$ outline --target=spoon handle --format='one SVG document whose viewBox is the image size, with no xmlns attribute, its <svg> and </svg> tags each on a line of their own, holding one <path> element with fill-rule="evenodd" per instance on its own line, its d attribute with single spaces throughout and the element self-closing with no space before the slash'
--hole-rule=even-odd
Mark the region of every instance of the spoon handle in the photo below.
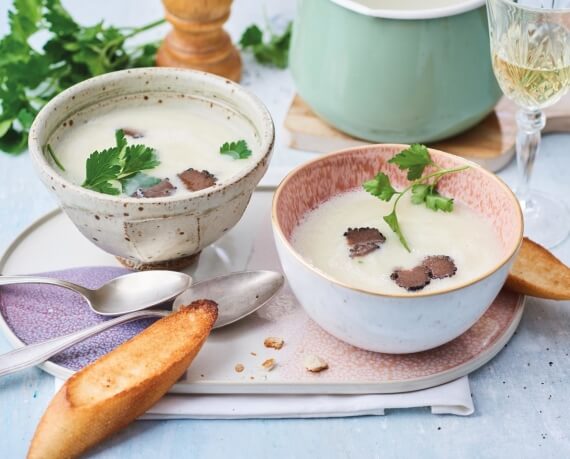
<svg viewBox="0 0 570 459">
<path fill-rule="evenodd" d="M 170 314 L 172 311 L 156 310 L 144 310 L 123 315 L 118 317 L 98 324 L 83 330 L 42 342 L 24 346 L 4 354 L 0 354 L 0 377 L 44 362 L 52 356 L 75 344 L 95 335 L 116 325 L 147 317 L 164 317 Z"/>
<path fill-rule="evenodd" d="M 47 277 L 16 275 L 18 276 L 0 276 L 0 285 L 29 284 L 46 284 L 58 286 L 77 292 L 86 297 L 89 295 L 90 290 L 76 284 L 62 280 Z"/>
</svg>

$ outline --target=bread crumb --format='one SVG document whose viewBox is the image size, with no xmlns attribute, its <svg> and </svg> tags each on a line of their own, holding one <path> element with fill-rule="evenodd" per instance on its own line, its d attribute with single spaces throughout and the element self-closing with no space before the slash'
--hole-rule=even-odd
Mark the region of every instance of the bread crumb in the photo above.
<svg viewBox="0 0 570 459">
<path fill-rule="evenodd" d="M 303 362 L 306 369 L 311 372 L 320 372 L 328 369 L 328 363 L 318 356 L 313 354 L 309 354 L 304 357 Z"/>
<path fill-rule="evenodd" d="M 264 346 L 268 348 L 272 348 L 278 350 L 282 348 L 284 344 L 284 340 L 280 338 L 273 337 L 269 337 L 264 340 Z"/>
<path fill-rule="evenodd" d="M 262 367 L 267 371 L 270 371 L 274 369 L 276 365 L 276 360 L 272 358 L 266 360 L 262 363 Z"/>
<path fill-rule="evenodd" d="M 235 371 L 239 373 L 243 372 L 245 368 L 243 364 L 239 363 L 235 365 Z"/>
<path fill-rule="evenodd" d="M 256 356 L 258 355 L 254 352 L 250 352 L 250 353 L 252 356 Z"/>
</svg>

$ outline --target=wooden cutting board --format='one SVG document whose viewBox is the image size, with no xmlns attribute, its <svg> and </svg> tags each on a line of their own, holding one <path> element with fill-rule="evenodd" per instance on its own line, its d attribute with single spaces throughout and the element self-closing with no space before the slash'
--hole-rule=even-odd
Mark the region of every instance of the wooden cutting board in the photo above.
<svg viewBox="0 0 570 459">
<path fill-rule="evenodd" d="M 497 171 L 504 167 L 511 159 L 515 153 L 514 145 L 516 136 L 515 105 L 504 97 L 497 105 L 494 111 L 479 124 L 467 131 L 454 137 L 428 145 L 428 146 L 458 155 L 478 163 L 492 171 Z M 293 100 L 285 119 L 284 125 L 289 137 L 288 144 L 291 148 L 320 153 L 326 153 L 349 147 L 370 144 L 370 142 L 354 138 L 336 129 L 318 117 L 297 94 Z M 546 110 L 547 116 L 547 123 L 543 132 L 570 132 L 570 94 L 553 107 Z"/>
</svg>

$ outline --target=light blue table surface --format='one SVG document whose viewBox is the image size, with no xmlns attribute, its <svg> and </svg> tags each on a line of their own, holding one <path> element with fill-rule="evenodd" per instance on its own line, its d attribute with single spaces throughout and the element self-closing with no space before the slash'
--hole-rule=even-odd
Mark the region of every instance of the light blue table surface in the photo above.
<svg viewBox="0 0 570 459">
<path fill-rule="evenodd" d="M 381 417 L 306 420 L 174 421 L 138 421 L 91 453 L 89 457 L 126 459 L 195 457 L 200 458 L 435 458 L 570 458 L 570 302 L 557 302 L 529 299 L 520 327 L 508 346 L 491 362 L 471 375 L 470 380 L 476 411 L 472 416 L 432 415 L 427 408 L 392 411 Z M 37 369 L 32 369 L 0 379 L 0 459 L 24 458 L 35 427 L 54 392 L 53 378 Z M 0 252 L 28 225 L 56 205 L 35 176 L 27 153 L 14 158 L 0 153 Z M 570 135 L 550 135 L 544 139 L 543 150 L 536 165 L 534 183 L 537 188 L 557 195 L 570 206 Z M 292 90 L 288 73 L 262 69 L 246 58 L 245 83 L 264 98 L 275 117 L 279 129 Z M 313 155 L 291 151 L 283 146 L 278 128 L 277 150 L 268 176 L 273 183 L 288 169 Z M 228 26 L 234 35 L 260 16 L 256 1 L 235 1 L 234 13 Z M 113 18 L 111 11 L 118 2 L 82 2 L 63 2 L 86 21 L 95 22 L 100 8 Z M 268 10 L 286 18 L 292 14 L 291 3 L 267 1 Z M 151 18 L 161 14 L 158 0 L 144 2 L 143 16 Z M 570 263 L 570 240 L 555 248 L 554 253 L 566 263 Z M 511 185 L 515 179 L 514 163 L 499 174 Z M 5 5 L 0 5 L 0 36 L 5 30 Z M 117 8 L 125 10 L 138 3 L 133 0 L 123 0 Z M 7 351 L 11 346 L 0 336 L 0 351 Z M 64 250 L 66 241 L 54 241 Z M 265 88 L 271 82 L 271 91 Z M 544 225 L 557 224 L 555 220 Z"/>
</svg>

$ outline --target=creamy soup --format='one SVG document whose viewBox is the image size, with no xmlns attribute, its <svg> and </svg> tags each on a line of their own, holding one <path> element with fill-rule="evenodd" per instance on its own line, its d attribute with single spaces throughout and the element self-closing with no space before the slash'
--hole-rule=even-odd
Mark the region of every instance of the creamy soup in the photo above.
<svg viewBox="0 0 570 459">
<path fill-rule="evenodd" d="M 108 101 L 102 106 L 80 112 L 64 123 L 56 132 L 50 141 L 56 156 L 66 171 L 61 171 L 54 165 L 55 169 L 71 182 L 81 185 L 85 179 L 87 158 L 96 150 L 100 151 L 115 145 L 115 131 L 122 128 L 125 132 L 128 144 L 141 144 L 154 148 L 160 164 L 144 173 L 160 179 L 168 179 L 176 189 L 176 193 L 190 192 L 178 175 L 191 168 L 197 171 L 207 171 L 218 182 L 228 179 L 258 160 L 260 153 L 259 138 L 255 129 L 244 117 L 221 104 L 215 104 L 205 100 L 168 94 L 160 95 L 155 94 Z M 223 143 L 245 140 L 252 153 L 247 159 L 237 159 L 219 152 Z"/>
<path fill-rule="evenodd" d="M 397 284 L 390 276 L 396 270 L 407 270 L 421 265 L 426 257 L 444 255 L 452 258 L 457 270 L 451 277 L 433 279 L 416 293 L 444 290 L 463 284 L 487 273 L 495 267 L 502 256 L 503 250 L 498 237 L 490 223 L 463 204 L 455 202 L 453 213 L 436 212 L 421 205 L 413 205 L 408 196 L 401 199 L 398 205 L 398 220 L 412 251 L 407 252 L 382 218 L 391 212 L 392 203 L 383 202 L 363 190 L 354 190 L 337 196 L 325 202 L 305 216 L 293 233 L 292 245 L 309 263 L 338 281 L 353 287 L 386 294 L 409 292 Z M 379 248 L 363 256 L 350 257 L 347 239 L 344 235 L 349 227 L 354 228 L 376 227 L 386 239 Z"/>
</svg>

